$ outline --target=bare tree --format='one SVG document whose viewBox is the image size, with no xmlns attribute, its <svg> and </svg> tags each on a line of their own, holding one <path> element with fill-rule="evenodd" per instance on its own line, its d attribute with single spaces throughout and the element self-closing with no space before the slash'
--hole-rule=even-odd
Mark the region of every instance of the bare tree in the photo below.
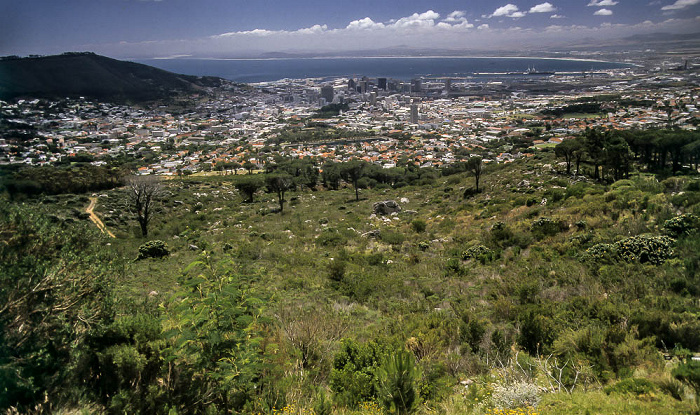
<svg viewBox="0 0 700 415">
<path fill-rule="evenodd" d="M 148 235 L 148 224 L 152 218 L 154 205 L 162 190 L 162 187 L 159 178 L 156 176 L 147 175 L 149 176 L 132 176 L 127 179 L 128 195 L 129 204 L 136 214 L 141 230 L 143 238 Z"/>
</svg>

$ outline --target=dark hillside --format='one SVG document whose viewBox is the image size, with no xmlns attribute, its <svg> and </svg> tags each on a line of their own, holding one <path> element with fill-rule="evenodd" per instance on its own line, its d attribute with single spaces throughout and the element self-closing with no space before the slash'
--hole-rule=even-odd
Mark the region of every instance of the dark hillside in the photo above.
<svg viewBox="0 0 700 415">
<path fill-rule="evenodd" d="M 175 93 L 192 92 L 202 87 L 219 85 L 220 79 L 216 78 L 190 76 L 177 74 L 141 64 L 113 59 L 87 52 L 40 57 L 20 58 L 9 57 L 0 60 L 0 98 L 4 100 L 21 97 L 44 98 L 81 97 L 101 100 L 127 102 L 143 102 L 168 97 Z"/>
</svg>

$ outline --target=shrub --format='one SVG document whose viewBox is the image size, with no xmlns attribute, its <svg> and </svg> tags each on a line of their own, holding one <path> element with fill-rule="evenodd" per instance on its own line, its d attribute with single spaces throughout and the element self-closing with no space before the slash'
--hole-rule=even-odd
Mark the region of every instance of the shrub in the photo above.
<svg viewBox="0 0 700 415">
<path fill-rule="evenodd" d="M 425 231 L 427 226 L 426 222 L 424 220 L 416 219 L 411 222 L 411 225 L 413 229 L 416 233 L 421 233 Z"/>
<path fill-rule="evenodd" d="M 474 259 L 479 260 L 482 264 L 493 260 L 496 254 L 490 249 L 485 246 L 481 245 L 477 245 L 466 250 L 462 253 L 462 260 L 469 260 Z"/>
<path fill-rule="evenodd" d="M 532 407 L 536 407 L 540 400 L 540 393 L 539 388 L 536 384 L 525 382 L 519 382 L 508 385 L 496 385 L 493 392 L 492 399 L 494 406 L 500 409 L 511 409 Z"/>
<path fill-rule="evenodd" d="M 322 230 L 324 231 L 316 238 L 316 243 L 321 246 L 338 246 L 344 244 L 346 240 L 338 231 L 330 228 Z"/>
<path fill-rule="evenodd" d="M 661 264 L 674 255 L 672 247 L 675 241 L 667 236 L 646 236 L 636 236 L 624 239 L 613 244 L 607 244 L 603 243 L 597 244 L 587 249 L 586 254 L 594 260 L 608 260 L 615 261 L 620 259 L 629 262 L 649 263 L 655 265 Z"/>
<path fill-rule="evenodd" d="M 649 380 L 640 378 L 628 378 L 604 388 L 604 392 L 609 395 L 612 393 L 623 394 L 643 395 L 648 394 L 656 390 L 656 386 Z"/>
<path fill-rule="evenodd" d="M 384 242 L 393 245 L 401 245 L 405 239 L 404 235 L 398 232 L 393 232 L 388 230 L 386 231 L 382 231 L 380 235 L 380 239 Z"/>
<path fill-rule="evenodd" d="M 663 227 L 672 237 L 679 237 L 685 235 L 689 235 L 697 230 L 700 225 L 700 218 L 691 214 L 684 214 L 665 221 Z"/>
<path fill-rule="evenodd" d="M 160 240 L 154 240 L 145 243 L 139 247 L 139 252 L 137 260 L 140 260 L 150 258 L 160 258 L 165 257 L 170 255 L 170 252 L 165 242 Z"/>
<path fill-rule="evenodd" d="M 381 366 L 376 370 L 378 396 L 387 410 L 394 412 L 401 415 L 410 413 L 416 405 L 417 401 L 416 385 L 417 381 L 420 377 L 420 372 L 411 353 L 405 350 L 401 350 L 383 359 Z"/>
<path fill-rule="evenodd" d="M 534 221 L 531 226 L 531 230 L 534 235 L 539 239 L 540 239 L 546 236 L 551 236 L 555 235 L 560 232 L 568 229 L 568 224 L 562 221 L 555 221 L 549 218 L 543 217 Z"/>
<path fill-rule="evenodd" d="M 615 249 L 622 259 L 629 262 L 638 261 L 642 263 L 648 262 L 655 265 L 661 264 L 667 259 L 673 256 L 672 246 L 675 241 L 669 237 L 663 236 L 634 236 L 615 243 Z"/>
</svg>

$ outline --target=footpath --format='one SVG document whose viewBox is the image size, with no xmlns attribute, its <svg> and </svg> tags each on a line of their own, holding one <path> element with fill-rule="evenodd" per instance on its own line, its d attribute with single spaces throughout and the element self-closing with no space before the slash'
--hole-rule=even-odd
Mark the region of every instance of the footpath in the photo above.
<svg viewBox="0 0 700 415">
<path fill-rule="evenodd" d="M 101 220 L 94 212 L 94 209 L 97 202 L 97 197 L 90 197 L 90 204 L 86 209 L 86 213 L 90 214 L 90 219 L 98 228 L 101 232 L 105 233 L 111 237 L 115 239 L 115 235 L 112 232 L 108 230 L 106 226 Z"/>
</svg>

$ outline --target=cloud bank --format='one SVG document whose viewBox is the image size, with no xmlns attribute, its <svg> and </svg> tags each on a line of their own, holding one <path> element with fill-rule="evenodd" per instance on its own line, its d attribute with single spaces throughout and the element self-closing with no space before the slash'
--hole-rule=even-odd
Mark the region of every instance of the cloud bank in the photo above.
<svg viewBox="0 0 700 415">
<path fill-rule="evenodd" d="M 510 26 L 494 19 L 495 27 L 482 21 L 475 25 L 467 19 L 467 13 L 457 10 L 443 16 L 432 10 L 382 22 L 376 21 L 369 17 L 353 20 L 339 28 L 332 28 L 325 24 L 318 24 L 294 30 L 270 30 L 262 28 L 251 30 L 226 32 L 202 38 L 93 45 L 84 45 L 85 49 L 116 56 L 140 58 L 160 56 L 189 55 L 203 57 L 252 57 L 271 52 L 338 54 L 346 51 L 396 49 L 433 49 L 476 52 L 481 51 L 541 49 L 579 44 L 583 38 L 589 43 L 653 32 L 691 32 L 697 28 L 697 19 L 670 19 L 660 23 L 644 22 L 636 24 L 619 24 L 607 23 L 597 26 L 569 25 L 553 25 L 534 28 Z M 546 2 L 532 7 L 527 11 L 522 11 L 511 3 L 498 8 L 487 18 L 509 18 L 517 19 L 528 14 L 551 13 L 557 9 L 553 4 Z M 601 8 L 593 14 L 600 16 L 609 16 L 613 14 L 611 9 Z M 610 4 L 611 0 L 599 0 L 595 5 Z M 553 13 L 551 20 L 564 17 Z M 700 0 L 677 0 L 686 3 Z"/>
</svg>

